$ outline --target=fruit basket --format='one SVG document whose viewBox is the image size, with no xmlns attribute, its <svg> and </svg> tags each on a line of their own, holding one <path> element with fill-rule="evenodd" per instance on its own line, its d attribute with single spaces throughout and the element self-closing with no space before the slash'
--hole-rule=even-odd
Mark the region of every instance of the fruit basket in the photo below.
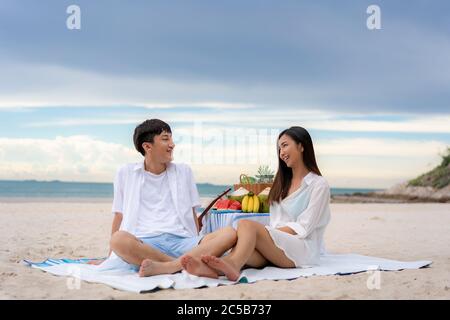
<svg viewBox="0 0 450 320">
<path fill-rule="evenodd" d="M 240 174 L 240 183 L 238 184 L 234 184 L 233 186 L 235 191 L 242 187 L 249 191 L 253 192 L 254 194 L 258 194 L 265 189 L 272 186 L 272 183 L 264 183 L 256 182 L 256 180 L 255 179 L 244 174 Z"/>
</svg>

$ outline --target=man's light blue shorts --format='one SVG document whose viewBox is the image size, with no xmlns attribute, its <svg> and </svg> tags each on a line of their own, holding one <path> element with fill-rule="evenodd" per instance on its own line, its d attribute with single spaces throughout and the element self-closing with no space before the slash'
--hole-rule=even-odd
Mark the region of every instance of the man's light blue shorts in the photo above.
<svg viewBox="0 0 450 320">
<path fill-rule="evenodd" d="M 200 242 L 204 235 L 200 235 L 191 237 L 183 237 L 176 235 L 168 233 L 164 233 L 156 236 L 149 237 L 139 238 L 142 242 L 158 250 L 167 255 L 177 258 L 188 252 L 194 248 Z"/>
</svg>

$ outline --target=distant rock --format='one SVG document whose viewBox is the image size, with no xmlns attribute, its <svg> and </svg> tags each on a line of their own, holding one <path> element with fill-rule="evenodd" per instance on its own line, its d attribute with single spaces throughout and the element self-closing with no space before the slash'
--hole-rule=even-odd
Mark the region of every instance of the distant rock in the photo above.
<svg viewBox="0 0 450 320">
<path fill-rule="evenodd" d="M 372 192 L 365 194 L 357 194 L 332 197 L 332 202 L 361 202 L 365 203 L 376 202 L 398 203 L 411 202 L 450 202 L 450 146 L 442 157 L 441 164 L 430 171 L 412 180 L 398 184 L 386 190 Z"/>
<path fill-rule="evenodd" d="M 393 198 L 396 197 L 403 198 L 407 200 L 426 201 L 450 202 L 450 148 L 448 148 L 446 154 L 442 155 L 442 163 L 430 171 L 412 180 L 398 184 L 386 190 L 374 192 L 377 196 Z"/>
<path fill-rule="evenodd" d="M 402 198 L 406 200 L 416 200 L 444 202 L 450 202 L 450 185 L 447 186 L 441 189 L 437 189 L 430 186 L 413 186 L 409 185 L 409 182 L 405 182 L 394 186 L 386 190 L 374 192 L 375 195 L 378 196 L 392 198 Z"/>
</svg>

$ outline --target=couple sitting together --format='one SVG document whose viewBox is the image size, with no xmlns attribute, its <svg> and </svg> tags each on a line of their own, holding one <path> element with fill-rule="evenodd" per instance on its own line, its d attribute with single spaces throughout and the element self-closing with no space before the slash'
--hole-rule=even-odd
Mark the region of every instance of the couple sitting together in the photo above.
<svg viewBox="0 0 450 320">
<path fill-rule="evenodd" d="M 199 225 L 195 208 L 200 207 L 199 196 L 192 171 L 187 165 L 172 163 L 174 146 L 170 125 L 160 120 L 154 119 L 145 121 L 136 127 L 133 138 L 135 147 L 145 157 L 144 162 L 124 165 L 119 169 L 114 181 L 114 198 L 112 211 L 114 215 L 110 245 L 110 253 L 114 253 L 128 263 L 134 265 L 142 277 L 154 275 L 175 273 L 184 270 L 193 275 L 216 278 L 222 275 L 233 281 L 238 280 L 243 267 L 260 268 L 269 265 L 285 268 L 307 267 L 319 264 L 319 255 L 324 251 L 324 231 L 330 219 L 329 201 L 330 191 L 327 181 L 322 177 L 317 165 L 311 137 L 303 127 L 292 127 L 280 133 L 277 143 L 279 166 L 269 195 L 270 211 L 270 225 L 266 226 L 252 220 L 240 220 L 236 228 L 226 227 L 203 236 L 199 234 Z"/>
</svg>

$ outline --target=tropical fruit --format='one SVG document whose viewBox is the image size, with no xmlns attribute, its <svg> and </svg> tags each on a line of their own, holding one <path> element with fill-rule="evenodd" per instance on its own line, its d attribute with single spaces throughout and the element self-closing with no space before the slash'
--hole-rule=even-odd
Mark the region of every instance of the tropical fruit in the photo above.
<svg viewBox="0 0 450 320">
<path fill-rule="evenodd" d="M 247 212 L 249 197 L 247 194 L 245 197 L 244 195 L 244 197 L 241 204 L 242 208 L 243 213 L 244 212 Z"/>
<path fill-rule="evenodd" d="M 250 192 L 246 195 L 245 195 L 242 201 L 242 211 L 245 212 L 252 212 L 257 213 L 259 212 L 260 204 L 259 198 L 252 192 Z"/>
<path fill-rule="evenodd" d="M 267 213 L 271 212 L 270 211 L 270 207 L 268 198 L 270 190 L 270 187 L 268 187 L 266 188 L 258 194 L 258 198 L 259 198 L 261 204 L 260 207 L 260 212 Z"/>
<path fill-rule="evenodd" d="M 251 212 L 258 213 L 260 209 L 260 201 L 257 195 L 254 195 L 253 198 L 253 211 Z"/>
<path fill-rule="evenodd" d="M 235 200 L 238 201 L 242 203 L 242 201 L 245 195 L 246 195 L 250 192 L 248 190 L 242 187 L 240 187 L 240 188 L 234 191 L 226 197 L 231 200 Z"/>
<path fill-rule="evenodd" d="M 229 206 L 228 207 L 229 210 L 241 210 L 241 204 L 240 202 L 235 200 L 231 200 L 231 202 Z"/>
<path fill-rule="evenodd" d="M 220 199 L 216 201 L 212 208 L 218 210 L 241 210 L 241 205 L 239 201 L 227 199 Z"/>
<path fill-rule="evenodd" d="M 217 209 L 218 210 L 223 209 L 227 209 L 230 204 L 230 200 L 228 199 L 220 199 L 218 200 L 217 200 L 213 207 L 213 209 Z"/>
<path fill-rule="evenodd" d="M 253 212 L 253 200 L 254 200 L 253 196 L 249 196 L 247 210 L 246 212 Z"/>
</svg>

